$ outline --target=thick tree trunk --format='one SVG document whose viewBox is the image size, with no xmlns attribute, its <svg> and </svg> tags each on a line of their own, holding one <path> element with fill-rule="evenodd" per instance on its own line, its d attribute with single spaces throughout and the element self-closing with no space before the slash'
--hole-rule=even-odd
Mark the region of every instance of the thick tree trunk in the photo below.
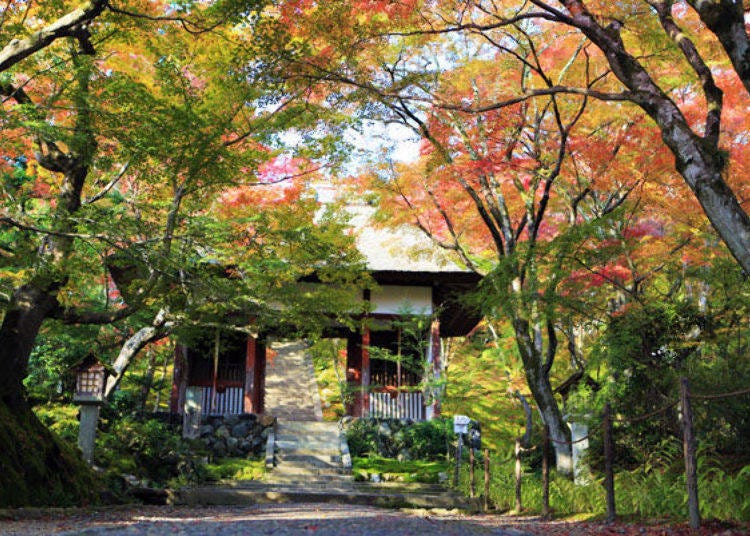
<svg viewBox="0 0 750 536">
<path fill-rule="evenodd" d="M 560 0 L 572 15 L 565 23 L 577 28 L 593 42 L 605 55 L 613 73 L 630 92 L 629 99 L 643 109 L 660 128 L 663 140 L 675 157 L 677 169 L 697 198 L 709 220 L 745 272 L 750 274 L 750 218 L 741 206 L 736 196 L 722 176 L 726 163 L 719 149 L 722 93 L 714 84 L 708 67 L 687 39 L 683 51 L 692 68 L 703 80 L 703 94 L 708 102 L 705 131 L 701 137 L 693 130 L 680 109 L 654 80 L 637 57 L 628 51 L 618 30 L 611 26 L 604 27 L 580 0 Z M 723 0 L 719 2 L 691 2 L 702 18 L 720 39 L 747 88 L 750 69 L 748 40 L 744 28 L 744 14 L 740 4 Z M 669 13 L 662 13 L 661 21 L 667 33 L 679 30 L 669 18 Z M 676 40 L 679 34 L 669 36 Z"/>
<path fill-rule="evenodd" d="M 554 443 L 556 454 L 556 466 L 558 471 L 565 474 L 572 474 L 572 451 L 570 443 L 570 433 L 554 395 L 549 379 L 549 375 L 543 355 L 535 347 L 530 336 L 528 320 L 516 317 L 513 321 L 513 325 L 516 337 L 517 346 L 523 362 L 528 386 L 536 403 L 544 424 L 548 426 L 550 435 Z"/>
<path fill-rule="evenodd" d="M 23 381 L 27 374 L 29 357 L 42 323 L 58 305 L 57 298 L 58 284 L 36 285 L 30 283 L 16 289 L 0 328 L 0 469 L 0 507 L 38 506 L 51 505 L 64 506 L 89 504 L 98 500 L 98 489 L 91 472 L 74 448 L 64 444 L 39 421 L 26 400 Z"/>
<path fill-rule="evenodd" d="M 20 406 L 11 407 L 0 400 L 0 478 L 0 507 L 85 505 L 97 502 L 100 488 L 94 479 L 93 474 L 83 462 L 79 453 L 56 437 L 40 422 L 30 408 L 23 401 Z"/>
<path fill-rule="evenodd" d="M 676 112 L 667 105 L 661 105 L 654 118 L 661 128 L 664 141 L 675 156 L 676 168 L 695 195 L 709 220 L 745 272 L 750 274 L 750 218 L 741 206 L 737 198 L 722 176 L 725 164 L 718 149 L 695 135 L 685 125 L 669 117 Z"/>
<path fill-rule="evenodd" d="M 57 306 L 57 285 L 48 285 L 44 287 L 30 283 L 16 289 L 0 328 L 0 400 L 12 409 L 25 408 L 27 404 L 22 383 L 27 374 L 29 357 L 42 323 Z"/>
</svg>

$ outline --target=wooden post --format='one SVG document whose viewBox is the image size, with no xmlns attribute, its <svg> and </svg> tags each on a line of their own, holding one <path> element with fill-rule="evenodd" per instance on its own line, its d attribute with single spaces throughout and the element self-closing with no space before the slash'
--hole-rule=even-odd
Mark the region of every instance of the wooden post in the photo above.
<svg viewBox="0 0 750 536">
<path fill-rule="evenodd" d="M 212 414 L 216 412 L 217 400 L 219 359 L 220 349 L 220 332 L 219 328 L 216 328 L 215 333 L 213 361 L 212 390 L 209 413 Z"/>
<path fill-rule="evenodd" d="M 254 403 L 256 407 L 256 413 L 263 413 L 265 409 L 265 383 L 267 359 L 267 350 L 266 343 L 259 340 L 256 345 L 256 359 L 255 392 Z"/>
<path fill-rule="evenodd" d="M 485 448 L 484 451 L 484 510 L 485 512 L 489 510 L 489 501 L 490 479 L 490 454 L 489 449 Z"/>
<path fill-rule="evenodd" d="M 606 494 L 607 514 L 606 519 L 607 523 L 613 523 L 616 517 L 616 513 L 614 483 L 614 455 L 611 418 L 610 411 L 610 404 L 605 404 L 602 421 L 603 442 L 605 473 L 605 486 Z"/>
<path fill-rule="evenodd" d="M 458 436 L 457 453 L 456 458 L 456 462 L 454 476 L 454 487 L 458 487 L 460 467 L 461 457 L 462 459 L 463 439 L 463 434 L 459 433 Z"/>
<path fill-rule="evenodd" d="M 469 452 L 470 468 L 469 474 L 470 482 L 470 497 L 474 498 L 476 494 L 475 483 L 475 460 L 474 449 L 470 446 Z"/>
<path fill-rule="evenodd" d="M 363 325 L 361 354 L 361 384 L 362 388 L 361 392 L 362 400 L 362 416 L 369 417 L 370 413 L 370 338 L 370 331 L 369 324 L 365 322 Z"/>
<path fill-rule="evenodd" d="M 243 413 L 257 413 L 258 409 L 254 403 L 257 387 L 255 383 L 256 365 L 256 356 L 257 350 L 256 339 L 248 334 L 246 345 L 245 376 L 243 402 Z"/>
<path fill-rule="evenodd" d="M 549 494 L 549 473 L 550 439 L 548 426 L 546 424 L 543 429 L 542 460 L 542 515 L 544 519 L 548 519 L 550 515 Z"/>
<path fill-rule="evenodd" d="M 432 373 L 435 381 L 440 381 L 441 371 L 442 349 L 440 335 L 440 321 L 436 317 L 432 322 L 430 329 L 429 353 L 431 360 Z M 430 409 L 425 408 L 425 417 L 430 420 L 441 415 L 441 407 L 440 394 L 435 385 L 432 388 L 434 394 L 432 403 Z"/>
<path fill-rule="evenodd" d="M 187 382 L 188 351 L 185 346 L 178 344 L 175 347 L 174 359 L 173 378 L 172 388 L 170 398 L 170 412 L 174 414 L 180 414 L 184 412 L 184 407 L 185 386 Z"/>
<path fill-rule="evenodd" d="M 516 438 L 515 445 L 515 506 L 516 512 L 520 513 L 522 510 L 521 483 L 521 442 L 520 438 Z"/>
<path fill-rule="evenodd" d="M 701 522 L 699 508 L 697 474 L 696 449 L 696 441 L 693 429 L 693 418 L 691 406 L 688 379 L 683 376 L 680 380 L 680 400 L 682 412 L 683 436 L 683 441 L 688 502 L 689 526 L 694 529 L 699 529 Z"/>
</svg>

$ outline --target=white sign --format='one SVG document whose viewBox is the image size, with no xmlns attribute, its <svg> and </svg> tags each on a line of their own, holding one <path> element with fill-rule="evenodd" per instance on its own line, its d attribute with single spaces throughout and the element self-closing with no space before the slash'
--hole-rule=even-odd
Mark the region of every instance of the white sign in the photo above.
<svg viewBox="0 0 750 536">
<path fill-rule="evenodd" d="M 454 415 L 454 433 L 459 434 L 468 434 L 468 428 L 470 421 L 470 417 L 463 415 Z"/>
</svg>

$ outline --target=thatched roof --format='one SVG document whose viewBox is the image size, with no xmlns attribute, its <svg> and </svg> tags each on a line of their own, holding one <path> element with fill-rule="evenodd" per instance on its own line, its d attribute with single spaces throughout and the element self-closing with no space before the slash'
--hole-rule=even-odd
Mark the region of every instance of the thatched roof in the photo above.
<svg viewBox="0 0 750 536">
<path fill-rule="evenodd" d="M 357 249 L 365 256 L 367 268 L 374 272 L 409 272 L 432 273 L 469 273 L 465 268 L 458 264 L 457 259 L 448 251 L 438 246 L 417 228 L 406 225 L 402 225 L 395 229 L 376 226 L 372 221 L 375 209 L 368 205 L 363 204 L 347 207 L 352 216 L 351 222 L 356 236 Z"/>
</svg>

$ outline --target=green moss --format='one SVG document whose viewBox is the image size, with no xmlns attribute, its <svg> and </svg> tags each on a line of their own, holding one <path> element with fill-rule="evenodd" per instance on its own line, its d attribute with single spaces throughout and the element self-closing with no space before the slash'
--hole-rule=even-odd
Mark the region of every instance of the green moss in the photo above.
<svg viewBox="0 0 750 536">
<path fill-rule="evenodd" d="M 428 461 L 418 460 L 404 461 L 376 456 L 354 458 L 352 470 L 356 479 L 361 480 L 369 480 L 371 474 L 377 474 L 387 481 L 438 483 L 440 473 L 450 474 L 452 463 L 444 461 Z"/>
<path fill-rule="evenodd" d="M 253 460 L 234 458 L 223 458 L 217 460 L 213 463 L 206 465 L 206 470 L 208 474 L 208 479 L 215 480 L 231 479 L 234 480 L 260 480 L 264 478 L 266 472 L 264 459 Z"/>
<path fill-rule="evenodd" d="M 89 505 L 97 500 L 100 487 L 93 474 L 74 449 L 49 431 L 28 408 L 12 410 L 0 401 L 0 507 Z"/>
</svg>

